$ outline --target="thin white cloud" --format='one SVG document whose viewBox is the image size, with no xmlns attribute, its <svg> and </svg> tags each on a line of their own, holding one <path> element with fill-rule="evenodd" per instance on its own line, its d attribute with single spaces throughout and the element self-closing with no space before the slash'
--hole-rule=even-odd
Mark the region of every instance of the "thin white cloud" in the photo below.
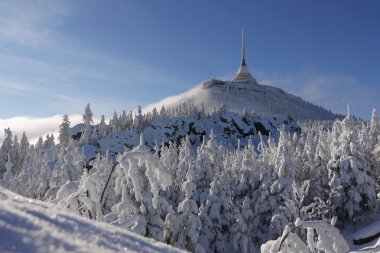
<svg viewBox="0 0 380 253">
<path fill-rule="evenodd" d="M 59 126 L 62 121 L 62 115 L 56 115 L 49 117 L 37 117 L 21 116 L 5 119 L 0 119 L 0 131 L 6 128 L 10 128 L 13 134 L 18 136 L 19 141 L 24 130 L 26 134 L 31 143 L 35 143 L 40 136 L 44 137 L 48 134 L 53 133 L 57 141 Z M 70 115 L 71 127 L 82 122 L 82 115 Z M 4 134 L 0 134 L 0 143 L 2 143 L 4 138 Z"/>
<path fill-rule="evenodd" d="M 159 112 L 163 105 L 167 107 L 168 106 L 172 105 L 174 103 L 176 104 L 182 101 L 183 99 L 191 97 L 196 94 L 199 90 L 201 86 L 201 83 L 199 84 L 187 91 L 183 93 L 176 95 L 167 97 L 157 102 L 153 103 L 147 105 L 142 108 L 143 112 L 151 112 L 155 107 Z"/>
<path fill-rule="evenodd" d="M 136 97 L 130 97 L 126 99 L 110 97 L 113 92 L 107 94 L 99 92 L 99 90 L 108 90 L 103 87 L 107 87 L 111 91 L 119 91 L 118 95 L 122 93 L 128 94 L 128 90 L 132 91 L 142 87 L 141 84 L 146 83 L 153 85 L 157 84 L 174 83 L 174 78 L 167 74 L 163 74 L 158 70 L 137 62 L 132 62 L 98 53 L 91 52 L 77 48 L 73 48 L 66 53 L 67 48 L 63 46 L 58 54 L 56 58 L 60 59 L 63 53 L 69 59 L 69 63 L 65 63 L 44 59 L 37 59 L 5 53 L 0 51 L 0 58 L 7 62 L 0 74 L 0 91 L 7 93 L 25 96 L 32 99 L 37 99 L 39 103 L 47 104 L 52 108 L 56 108 L 58 113 L 67 113 L 65 112 L 80 113 L 88 101 L 95 106 L 102 109 L 98 111 L 100 114 L 111 115 L 113 110 L 130 109 L 135 107 L 142 102 Z M 150 74 L 140 74 L 145 71 Z"/>
<path fill-rule="evenodd" d="M 38 54 L 31 54 L 25 55 L 21 51 L 4 47 L 0 49 L 0 59 L 7 64 L 1 65 L 0 82 L 0 90 L 4 96 L 10 95 L 25 96 L 28 101 L 36 100 L 36 104 L 29 106 L 25 106 L 25 114 L 33 113 L 29 108 L 37 109 L 36 107 L 56 109 L 46 113 L 80 113 L 88 101 L 98 109 L 99 114 L 111 115 L 113 110 L 130 109 L 141 103 L 141 98 L 134 96 L 124 99 L 120 98 L 120 94 L 128 94 L 129 89 L 133 91 L 146 85 L 165 84 L 176 83 L 176 77 L 165 70 L 143 63 L 132 60 L 128 60 L 89 50 L 73 39 L 59 32 L 57 25 L 61 24 L 71 14 L 72 10 L 69 3 L 60 1 L 40 0 L 35 1 L 17 0 L 0 1 L 0 43 L 5 41 L 17 45 L 37 47 Z M 117 98 L 108 97 L 118 91 Z M 7 102 L 3 102 L 0 106 L 5 106 Z"/>
<path fill-rule="evenodd" d="M 98 87 L 91 88 L 92 80 L 105 86 L 122 80 L 122 76 L 115 77 L 115 73 L 108 73 L 107 70 L 98 70 L 89 66 L 76 67 L 74 66 L 62 66 L 52 63 L 0 53 L 0 58 L 6 59 L 8 63 L 7 68 L 12 72 L 0 73 L 0 91 L 4 94 L 22 95 L 37 101 L 41 105 L 43 104 L 55 109 L 61 113 L 78 113 L 82 111 L 85 105 L 89 102 L 99 109 L 99 114 L 112 114 L 114 109 L 127 109 L 137 105 L 133 103 L 133 99 L 123 100 L 106 96 L 97 92 Z M 108 67 L 115 67 L 110 58 L 107 63 Z M 126 85 L 119 90 L 127 89 L 127 85 Z M 115 83 L 113 88 L 119 89 Z M 25 76 L 25 78 L 18 78 Z M 116 63 L 118 65 L 122 63 Z M 114 79 L 119 78 L 119 80 Z"/>
<path fill-rule="evenodd" d="M 52 31 L 50 27 L 58 24 L 62 22 L 60 17 L 66 13 L 67 8 L 62 1 L 36 0 L 38 1 L 12 0 L 4 0 L 0 2 L 0 40 L 16 43 L 27 46 L 46 46 L 50 38 Z"/>
</svg>

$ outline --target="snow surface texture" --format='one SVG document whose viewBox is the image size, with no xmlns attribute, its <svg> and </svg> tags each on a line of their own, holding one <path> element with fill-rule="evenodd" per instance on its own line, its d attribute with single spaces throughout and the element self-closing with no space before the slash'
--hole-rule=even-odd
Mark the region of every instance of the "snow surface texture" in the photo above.
<svg viewBox="0 0 380 253">
<path fill-rule="evenodd" d="M 352 226 L 349 226 L 342 230 L 341 229 L 341 234 L 343 235 L 350 246 L 350 252 L 355 253 L 361 252 L 361 253 L 365 252 L 369 252 L 371 253 L 376 252 L 380 252 L 380 238 L 377 238 L 366 243 L 365 244 L 357 245 L 354 244 L 354 241 L 358 235 L 363 235 L 367 234 L 368 235 L 373 234 L 368 232 L 377 232 L 373 230 L 374 224 L 378 223 L 378 222 L 380 218 L 379 214 L 375 213 L 373 214 L 369 214 L 367 217 L 368 220 L 362 224 L 358 224 L 356 232 L 353 231 L 355 231 Z"/>
<path fill-rule="evenodd" d="M 292 133 L 301 131 L 300 127 L 292 118 L 283 116 L 269 118 L 265 118 L 249 114 L 244 116 L 229 112 L 225 112 L 221 115 L 202 119 L 197 119 L 193 117 L 175 117 L 163 119 L 159 118 L 154 119 L 141 131 L 144 135 L 145 143 L 148 147 L 152 148 L 156 145 L 156 141 L 160 143 L 162 142 L 167 143 L 170 141 L 178 142 L 187 135 L 195 146 L 201 145 L 204 135 L 209 135 L 212 128 L 219 143 L 222 143 L 231 149 L 237 146 L 239 138 L 241 146 L 245 146 L 250 136 L 255 145 L 260 142 L 259 131 L 266 141 L 270 132 L 273 138 L 277 139 L 279 135 L 278 128 L 284 127 L 286 131 Z M 99 140 L 100 151 L 103 153 L 107 150 L 111 152 L 120 153 L 124 152 L 125 147 L 132 148 L 139 144 L 139 129 L 134 129 L 130 131 L 118 131 L 105 138 Z"/>
<path fill-rule="evenodd" d="M 354 236 L 354 240 L 357 240 L 373 236 L 380 233 L 380 221 L 373 223 L 363 228 L 356 232 Z"/>
<path fill-rule="evenodd" d="M 349 252 L 349 246 L 337 228 L 335 227 L 336 217 L 335 217 L 330 224 L 324 221 L 304 221 L 299 218 L 296 219 L 295 226 L 300 227 L 307 230 L 307 243 L 303 242 L 301 238 L 296 233 L 292 233 L 290 227 L 287 225 L 284 230 L 282 236 L 275 240 L 270 240 L 261 246 L 261 253 L 273 253 L 277 252 L 292 253 L 290 252 L 299 253 L 319 252 L 334 253 L 344 253 Z"/>
<path fill-rule="evenodd" d="M 207 112 L 212 112 L 223 104 L 228 111 L 241 112 L 244 108 L 248 111 L 254 110 L 258 115 L 268 117 L 279 115 L 286 115 L 298 120 L 331 120 L 335 119 L 339 116 L 321 107 L 305 101 L 298 97 L 285 92 L 280 88 L 252 83 L 246 83 L 216 80 L 212 79 L 207 81 L 193 89 L 180 95 L 169 97 L 155 104 L 149 105 L 143 111 L 154 109 L 152 107 L 161 108 L 163 104 L 166 108 L 189 102 L 200 108 L 202 104 Z"/>
<path fill-rule="evenodd" d="M 47 203 L 22 197 L 5 189 L 0 186 L 0 252 L 17 252 L 28 253 L 36 252 L 40 253 L 47 252 L 100 252 L 104 253 L 111 252 L 184 252 L 167 245 L 108 224 L 95 222 L 67 212 L 52 205 Z"/>
<path fill-rule="evenodd" d="M 30 146 L 23 137 L 19 143 L 7 128 L 6 137 L 0 149 L 0 160 L 1 184 L 21 194 L 49 201 L 57 197 L 54 202 L 90 219 L 105 221 L 194 252 L 257 252 L 261 244 L 283 235 L 303 249 L 307 239 L 307 247 L 330 246 L 335 244 L 320 242 L 331 238 L 322 234 L 321 240 L 315 241 L 318 228 L 307 228 L 308 236 L 299 233 L 299 227 L 294 232 L 284 228 L 299 218 L 305 221 L 331 220 L 331 214 L 338 217 L 338 225 L 361 222 L 371 212 L 378 212 L 380 167 L 378 153 L 380 142 L 380 126 L 374 109 L 370 122 L 364 122 L 351 117 L 350 113 L 342 120 L 337 120 L 327 127 L 324 122 L 303 122 L 307 127 L 299 134 L 288 129 L 292 124 L 287 117 L 267 119 L 245 111 L 242 115 L 227 112 L 223 106 L 210 115 L 201 110 L 192 107 L 190 103 L 171 110 L 153 110 L 151 114 L 141 115 L 141 107 L 136 117 L 116 114 L 108 126 L 103 120 L 99 125 L 93 126 L 88 123 L 84 125 L 84 131 L 76 134 L 74 138 L 55 146 L 53 136 L 47 136 L 44 143 L 41 137 L 36 146 Z M 258 130 L 264 135 L 282 123 L 286 124 L 277 131 L 278 139 L 269 137 L 254 146 L 251 141 L 243 145 L 243 138 L 261 139 Z M 154 145 L 154 153 L 150 151 L 155 138 L 161 136 L 167 138 Z M 148 137 L 146 143 L 141 135 L 140 145 L 129 151 L 138 141 L 141 132 Z M 121 151 L 110 150 L 114 144 L 120 144 Z M 64 133 L 60 142 L 67 137 L 67 129 L 63 127 Z M 150 130 L 162 135 L 149 134 Z M 329 229 L 331 234 L 338 234 L 334 230 Z M 202 138 L 202 144 L 196 147 Z M 242 143 L 236 140 L 242 137 Z"/>
<path fill-rule="evenodd" d="M 102 147 L 97 144 L 105 135 L 91 135 L 90 142 L 70 140 L 68 146 L 51 144 L 48 137 L 46 145 L 34 150 L 30 148 L 30 155 L 21 167 L 13 167 L 22 159 L 8 160 L 5 166 L 3 184 L 21 194 L 47 200 L 53 199 L 56 195 L 61 206 L 91 219 L 102 220 L 194 252 L 248 252 L 257 252 L 260 245 L 281 235 L 285 227 L 299 217 L 304 220 L 331 220 L 331 214 L 336 214 L 341 223 L 354 222 L 376 208 L 378 189 L 375 179 L 379 178 L 380 169 L 377 165 L 378 157 L 372 156 L 372 152 L 379 144 L 379 123 L 374 110 L 371 120 L 366 125 L 348 115 L 343 121 L 337 120 L 328 129 L 319 124 L 307 127 L 304 133 L 291 135 L 284 128 L 280 129 L 278 141 L 271 139 L 260 142 L 257 148 L 250 142 L 243 148 L 228 148 L 217 142 L 225 128 L 220 128 L 217 136 L 213 130 L 195 151 L 189 136 L 178 145 L 173 142 L 154 147 L 155 153 L 149 151 L 141 135 L 140 145 L 115 157 L 121 163 L 116 165 L 107 152 L 98 156 L 87 165 L 88 154 L 85 148 L 91 146 L 96 150 Z M 209 117 L 209 121 L 230 122 L 227 113 Z M 177 134 L 183 123 L 174 119 L 178 127 L 169 125 L 172 121 L 164 121 L 166 126 Z M 156 171 L 164 172 L 165 168 L 171 173 L 172 186 L 168 177 L 160 178 Z M 246 124 L 242 118 L 236 117 L 230 126 Z M 101 201 L 102 187 L 107 181 L 110 185 L 105 188 L 104 202 Z M 13 150 L 18 141 L 9 146 L 3 145 L 1 150 Z M 156 120 L 164 120 L 157 115 L 147 126 Z M 13 158 L 18 152 L 7 152 Z M 175 139 L 168 130 L 161 130 Z M 305 242 L 304 236 L 296 234 Z M 88 125 L 84 131 L 90 131 Z"/>
</svg>

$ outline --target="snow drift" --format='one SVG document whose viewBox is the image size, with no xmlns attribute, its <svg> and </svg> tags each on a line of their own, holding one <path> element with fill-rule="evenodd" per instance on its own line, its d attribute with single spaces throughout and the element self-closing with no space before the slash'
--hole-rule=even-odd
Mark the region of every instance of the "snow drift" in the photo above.
<svg viewBox="0 0 380 253">
<path fill-rule="evenodd" d="M 5 189 L 0 186 L 0 252 L 102 252 L 184 252 L 167 245 L 138 235 L 108 224 L 95 222 L 70 213 L 47 203 L 22 197 Z"/>
</svg>

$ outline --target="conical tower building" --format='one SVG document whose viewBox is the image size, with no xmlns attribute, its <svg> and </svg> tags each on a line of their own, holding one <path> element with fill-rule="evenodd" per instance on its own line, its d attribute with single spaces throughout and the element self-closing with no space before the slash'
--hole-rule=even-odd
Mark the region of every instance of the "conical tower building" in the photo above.
<svg viewBox="0 0 380 253">
<path fill-rule="evenodd" d="M 245 48 L 244 35 L 244 31 L 242 28 L 242 54 L 241 63 L 237 73 L 236 74 L 234 79 L 232 80 L 235 82 L 253 83 L 257 83 L 256 81 L 250 73 L 247 67 L 245 57 Z"/>
</svg>

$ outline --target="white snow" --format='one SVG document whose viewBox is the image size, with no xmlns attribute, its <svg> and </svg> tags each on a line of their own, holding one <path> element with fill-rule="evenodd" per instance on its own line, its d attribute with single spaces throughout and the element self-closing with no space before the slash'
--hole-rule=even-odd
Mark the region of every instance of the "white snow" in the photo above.
<svg viewBox="0 0 380 253">
<path fill-rule="evenodd" d="M 0 186 L 0 252 L 17 252 L 30 253 L 37 252 L 41 253 L 48 252 L 100 252 L 104 253 L 113 252 L 185 252 L 162 243 L 138 235 L 112 225 L 93 221 L 78 216 L 58 208 L 48 203 L 22 197 L 5 189 Z"/>
<path fill-rule="evenodd" d="M 375 150 L 380 144 L 380 125 L 374 112 L 370 122 L 364 122 L 351 116 L 332 122 L 303 122 L 300 127 L 290 117 L 280 116 L 265 118 L 245 110 L 242 114 L 227 112 L 223 106 L 210 115 L 198 110 L 190 103 L 141 115 L 141 108 L 135 118 L 130 114 L 115 115 L 109 125 L 87 126 L 79 139 L 55 145 L 52 135 L 30 147 L 13 136 L 9 129 L 5 130 L 6 138 L 0 150 L 0 184 L 23 195 L 48 201 L 53 200 L 60 207 L 91 219 L 85 222 L 76 217 L 58 211 L 52 206 L 5 193 L 0 196 L 0 234 L 10 235 L 12 239 L 0 243 L 0 251 L 38 252 L 46 242 L 53 245 L 47 251 L 122 251 L 125 242 L 128 246 L 132 239 L 121 242 L 121 228 L 197 253 L 206 252 L 257 252 L 260 247 L 268 252 L 280 250 L 284 252 L 344 252 L 371 247 L 376 250 L 377 244 L 354 247 L 340 235 L 339 229 L 351 223 L 363 225 L 371 211 L 376 210 L 380 195 L 376 181 L 380 176 Z M 116 226 L 104 232 L 101 221 L 105 221 Z M 325 222 L 331 219 L 331 214 L 336 214 L 339 221 Z M 215 85 L 206 89 L 221 88 Z"/>
<path fill-rule="evenodd" d="M 349 252 L 352 253 L 373 253 L 380 252 L 380 240 L 378 239 L 364 245 L 362 245 L 359 247 L 350 246 L 351 251 Z"/>
<path fill-rule="evenodd" d="M 352 229 L 348 230 L 342 230 L 341 232 L 344 237 L 349 244 L 350 250 L 349 252 L 352 253 L 369 253 L 380 252 L 380 238 L 378 238 L 372 241 L 362 245 L 355 245 L 353 242 L 355 234 L 355 232 L 352 232 Z"/>
<path fill-rule="evenodd" d="M 246 145 L 251 134 L 252 140 L 256 146 L 260 141 L 258 131 L 261 131 L 263 135 L 268 135 L 262 130 L 270 132 L 275 139 L 278 137 L 278 130 L 283 124 L 287 131 L 294 132 L 299 127 L 295 121 L 284 116 L 280 116 L 272 118 L 268 118 L 251 115 L 246 116 L 249 122 L 244 122 L 243 116 L 233 113 L 226 112 L 220 117 L 215 117 L 200 119 L 186 116 L 166 118 L 165 119 L 157 118 L 153 120 L 141 131 L 144 135 L 145 145 L 151 148 L 155 146 L 156 141 L 160 142 L 162 141 L 167 142 L 181 138 L 188 135 L 192 143 L 197 145 L 201 144 L 203 134 L 210 134 L 212 128 L 218 142 L 224 144 L 229 147 L 235 147 L 239 139 L 241 139 L 241 146 Z M 135 146 L 139 145 L 139 131 L 135 129 L 128 131 L 117 131 L 106 137 L 99 140 L 99 151 L 103 153 L 107 150 L 111 152 L 123 153 L 126 149 L 131 149 Z M 255 125 L 261 126 L 264 129 L 256 128 Z M 265 141 L 268 136 L 263 136 Z M 91 150 L 91 155 L 95 152 Z M 239 129 L 242 131 L 240 134 Z"/>
<path fill-rule="evenodd" d="M 326 120 L 336 119 L 338 115 L 334 114 L 327 110 L 307 102 L 298 97 L 285 92 L 280 88 L 254 83 L 245 83 L 228 81 L 212 80 L 207 80 L 202 85 L 198 85 L 192 89 L 179 95 L 166 98 L 154 104 L 150 104 L 143 108 L 146 111 L 151 111 L 154 107 L 160 109 L 163 105 L 167 108 L 189 102 L 200 108 L 202 104 L 207 112 L 211 112 L 215 109 L 220 109 L 222 102 L 228 111 L 241 112 L 244 108 L 249 111 L 253 110 L 261 116 L 270 117 L 278 115 L 285 115 L 293 117 L 295 119 L 305 120 L 309 119 Z M 214 83 L 219 82 L 218 85 Z"/>
<path fill-rule="evenodd" d="M 354 240 L 357 240 L 370 237 L 375 235 L 379 233 L 380 233 L 380 221 L 377 221 L 361 229 L 354 234 Z"/>
</svg>

